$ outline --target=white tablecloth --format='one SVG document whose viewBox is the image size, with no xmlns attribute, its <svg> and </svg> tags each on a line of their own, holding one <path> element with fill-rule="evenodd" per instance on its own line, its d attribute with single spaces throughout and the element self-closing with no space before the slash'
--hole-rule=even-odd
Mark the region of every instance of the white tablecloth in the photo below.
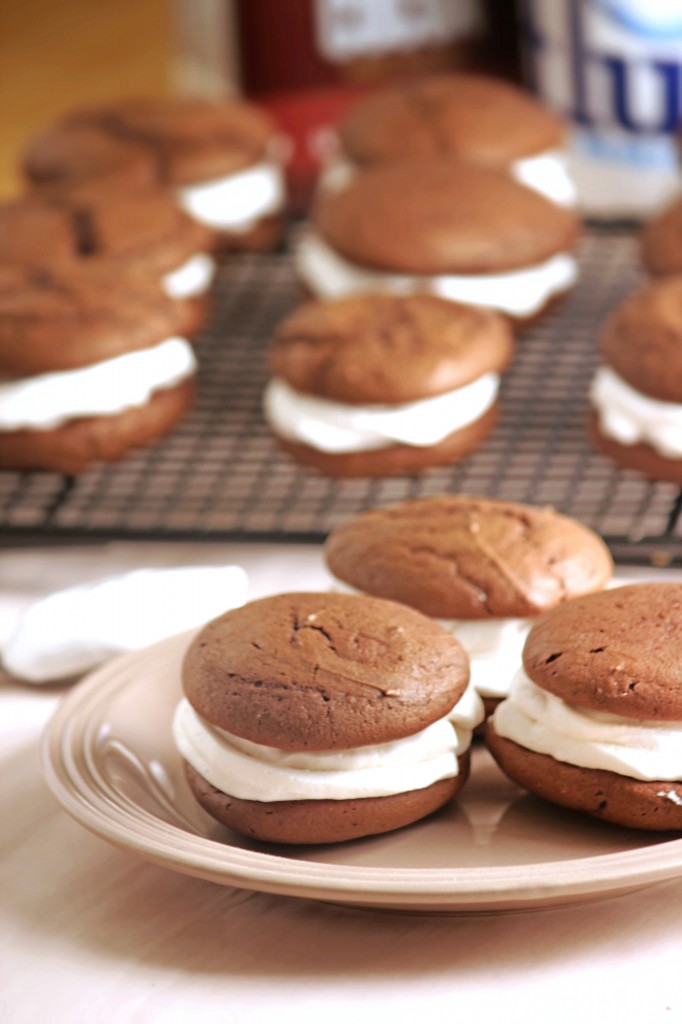
<svg viewBox="0 0 682 1024">
<path fill-rule="evenodd" d="M 428 916 L 357 910 L 218 886 L 154 866 L 91 835 L 59 808 L 42 779 L 38 754 L 40 732 L 65 691 L 60 687 L 32 688 L 3 679 L 0 689 L 2 921 L 0 1017 L 4 1024 L 147 1024 L 241 1022 L 409 1021 L 440 1022 L 606 1022 L 682 1022 L 682 880 L 660 884 L 627 896 L 559 909 L 500 915 Z M 328 580 L 317 548 L 261 545 L 117 545 L 0 551 L 0 642 L 32 599 L 62 587 L 140 566 L 238 563 L 250 573 L 251 597 L 284 590 L 326 587 Z"/>
</svg>

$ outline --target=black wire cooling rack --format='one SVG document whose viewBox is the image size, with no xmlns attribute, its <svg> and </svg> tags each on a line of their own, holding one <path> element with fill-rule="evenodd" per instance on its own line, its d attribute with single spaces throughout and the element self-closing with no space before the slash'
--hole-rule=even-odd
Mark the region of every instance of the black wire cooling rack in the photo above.
<svg viewBox="0 0 682 1024">
<path fill-rule="evenodd" d="M 401 500 L 447 492 L 464 492 L 553 507 L 582 521 L 604 536 L 618 562 L 633 564 L 682 564 L 682 495 L 675 485 L 648 481 L 635 472 L 622 470 L 592 450 L 585 436 L 588 385 L 596 363 L 595 334 L 604 317 L 639 281 L 635 238 L 628 231 L 589 229 L 581 246 L 581 283 L 555 313 L 520 338 L 513 365 L 502 384 L 502 421 L 481 448 L 457 466 L 429 470 L 419 475 L 381 480 L 336 480 L 294 465 L 271 441 L 259 407 L 266 375 L 264 350 L 275 326 L 300 300 L 289 252 L 234 258 L 219 274 L 213 323 L 199 341 L 200 373 L 197 405 L 177 430 L 161 444 L 130 456 L 119 465 L 97 467 L 75 478 L 51 473 L 0 473 L 0 543 L 129 539 L 322 541 L 331 529 L 361 511 Z"/>
</svg>

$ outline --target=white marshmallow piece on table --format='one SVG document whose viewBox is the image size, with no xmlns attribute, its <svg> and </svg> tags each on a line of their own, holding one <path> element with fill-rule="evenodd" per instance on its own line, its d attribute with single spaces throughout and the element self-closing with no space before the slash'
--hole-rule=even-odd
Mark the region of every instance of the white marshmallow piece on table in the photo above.
<svg viewBox="0 0 682 1024">
<path fill-rule="evenodd" d="M 221 567 L 208 566 L 136 570 L 123 575 L 59 591 L 39 600 L 30 607 L 6 642 L 2 654 L 3 667 L 12 675 L 27 682 L 39 684 L 62 680 L 81 674 L 117 654 L 142 648 L 165 638 L 202 625 L 226 611 L 243 604 L 247 596 L 248 578 L 244 568 L 232 565 Z"/>
</svg>

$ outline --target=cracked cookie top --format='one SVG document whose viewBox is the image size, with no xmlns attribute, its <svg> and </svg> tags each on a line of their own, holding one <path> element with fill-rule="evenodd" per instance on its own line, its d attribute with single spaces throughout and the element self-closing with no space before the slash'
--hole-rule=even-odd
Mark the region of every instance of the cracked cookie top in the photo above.
<svg viewBox="0 0 682 1024">
<path fill-rule="evenodd" d="M 374 294 L 329 301 L 309 302 L 298 308 L 280 324 L 268 354 L 271 371 L 300 392 L 345 403 L 362 404 L 399 404 L 457 389 L 488 373 L 502 373 L 513 355 L 513 335 L 507 319 L 495 312 L 425 295 L 398 297 Z"/>
<path fill-rule="evenodd" d="M 634 719 L 682 721 L 682 583 L 636 583 L 579 598 L 543 617 L 531 630 L 523 654 L 524 668 L 531 679 L 540 687 L 575 705 Z"/>
<path fill-rule="evenodd" d="M 210 723 L 250 741 L 287 750 L 334 750 L 387 742 L 409 736 L 447 714 L 463 694 L 468 681 L 469 661 L 458 641 L 438 624 L 407 607 L 370 597 L 322 593 L 289 593 L 261 599 L 231 611 L 207 625 L 192 642 L 183 664 L 183 690 L 196 711 Z"/>
<path fill-rule="evenodd" d="M 610 578 L 614 564 L 604 542 L 585 526 L 548 508 L 538 508 L 515 503 L 458 495 L 447 495 L 431 498 L 422 498 L 363 513 L 331 532 L 324 548 L 328 567 L 338 579 L 365 593 L 400 601 L 438 619 L 535 616 L 576 596 L 602 588 Z"/>
<path fill-rule="evenodd" d="M 529 93 L 510 83 L 484 76 L 460 73 L 433 75 L 380 90 L 358 104 L 345 116 L 338 130 L 345 154 L 361 165 L 406 157 L 446 154 L 491 166 L 504 167 L 511 161 L 561 147 L 564 143 L 565 125 L 560 117 L 543 106 Z"/>
</svg>

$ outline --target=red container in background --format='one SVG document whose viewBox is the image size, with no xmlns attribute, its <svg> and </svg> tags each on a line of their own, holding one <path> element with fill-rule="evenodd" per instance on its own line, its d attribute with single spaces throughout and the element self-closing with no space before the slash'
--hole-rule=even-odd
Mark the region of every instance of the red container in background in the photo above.
<svg viewBox="0 0 682 1024">
<path fill-rule="evenodd" d="M 325 130 L 367 91 L 387 82 L 429 72 L 452 69 L 474 69 L 518 78 L 516 11 L 513 0 L 174 0 L 178 45 L 177 76 L 181 89 L 205 95 L 219 95 L 236 91 L 268 107 L 293 142 L 288 168 L 294 204 L 301 208 L 307 204 L 319 167 Z"/>
<path fill-rule="evenodd" d="M 513 22 L 513 5 L 508 2 L 496 6 L 505 7 L 512 20 L 510 29 L 490 33 L 492 10 L 480 0 L 235 0 L 235 27 L 241 91 L 268 107 L 292 139 L 292 152 L 288 168 L 294 203 L 300 208 L 306 204 L 317 174 L 324 145 L 324 131 L 367 91 L 387 81 L 432 71 L 459 68 L 489 68 L 502 53 L 498 43 L 506 37 L 515 44 L 516 34 Z"/>
</svg>

